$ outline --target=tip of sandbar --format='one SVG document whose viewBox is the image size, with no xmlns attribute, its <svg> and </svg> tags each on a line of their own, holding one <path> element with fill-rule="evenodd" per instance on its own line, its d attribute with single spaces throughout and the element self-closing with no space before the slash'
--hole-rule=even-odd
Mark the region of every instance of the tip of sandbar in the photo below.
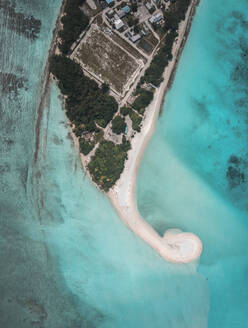
<svg viewBox="0 0 248 328">
<path fill-rule="evenodd" d="M 191 233 L 183 233 L 178 231 L 172 230 L 174 231 L 167 231 L 164 236 L 163 239 L 165 247 L 165 257 L 170 261 L 176 263 L 188 263 L 196 261 L 201 255 L 203 247 L 201 240 L 195 234 Z"/>
</svg>

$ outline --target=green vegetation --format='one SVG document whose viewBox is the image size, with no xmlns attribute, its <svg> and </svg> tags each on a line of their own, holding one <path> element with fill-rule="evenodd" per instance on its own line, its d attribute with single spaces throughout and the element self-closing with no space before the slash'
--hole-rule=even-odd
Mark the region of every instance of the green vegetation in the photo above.
<svg viewBox="0 0 248 328">
<path fill-rule="evenodd" d="M 153 92 L 148 90 L 142 89 L 141 88 L 140 94 L 136 99 L 133 104 L 134 109 L 138 111 L 139 113 L 143 115 L 145 108 L 150 104 L 153 99 L 154 94 L 153 93 Z"/>
<path fill-rule="evenodd" d="M 142 117 L 138 115 L 135 111 L 132 110 L 129 114 L 130 117 L 132 121 L 132 126 L 133 130 L 138 131 L 136 132 L 140 132 L 140 128 L 141 130 L 140 126 L 142 121 Z"/>
<path fill-rule="evenodd" d="M 64 15 L 61 20 L 63 25 L 63 29 L 59 32 L 59 36 L 61 39 L 61 43 L 59 46 L 59 48 L 63 54 L 68 54 L 72 45 L 77 39 L 81 33 L 85 30 L 89 22 L 88 18 L 82 11 L 79 7 L 86 1 L 84 0 L 67 0 L 64 11 Z"/>
<path fill-rule="evenodd" d="M 96 152 L 88 166 L 88 168 L 92 176 L 94 181 L 106 192 L 112 187 L 119 178 L 124 168 L 124 164 L 127 157 L 127 152 L 130 148 L 130 143 L 124 139 L 123 143 L 119 145 L 115 145 L 112 141 L 107 141 L 105 140 L 100 143 L 98 148 L 97 148 Z"/>
<path fill-rule="evenodd" d="M 129 107 L 123 107 L 119 110 L 121 114 L 113 118 L 118 109 L 118 105 L 115 99 L 109 95 L 109 85 L 104 82 L 100 88 L 95 81 L 85 76 L 81 66 L 66 56 L 70 51 L 72 45 L 83 31 L 87 28 L 89 21 L 79 7 L 83 4 L 85 0 L 67 0 L 65 7 L 65 14 L 62 18 L 63 30 L 58 33 L 61 40 L 60 49 L 63 54 L 62 56 L 54 55 L 50 58 L 50 71 L 57 78 L 59 87 L 62 93 L 65 97 L 65 107 L 67 115 L 74 126 L 74 132 L 79 139 L 80 151 L 85 155 L 89 154 L 94 147 L 96 143 L 100 142 L 98 147 L 88 166 L 88 168 L 93 180 L 106 192 L 114 185 L 119 178 L 124 168 L 125 161 L 127 158 L 127 153 L 130 148 L 130 142 L 123 136 L 121 144 L 116 144 L 111 141 L 107 141 L 103 139 L 103 131 L 100 127 L 105 127 L 112 120 L 112 129 L 114 133 L 119 134 L 124 133 L 126 126 L 125 119 L 121 115 L 125 116 L 129 115 L 132 122 L 132 129 L 139 132 L 141 128 L 142 118 L 145 109 L 151 102 L 153 98 L 153 92 L 142 88 L 143 83 L 159 86 L 163 79 L 162 77 L 164 69 L 172 58 L 172 47 L 177 35 L 178 24 L 185 18 L 185 14 L 191 0 L 182 0 L 171 3 L 169 11 L 164 11 L 165 21 L 163 28 L 166 35 L 157 54 L 153 59 L 150 66 L 141 79 L 136 90 L 137 97 L 133 104 L 133 109 Z M 129 26 L 134 26 L 134 31 L 138 31 L 138 20 L 130 15 L 126 18 Z M 90 139 L 94 141 L 87 140 L 82 136 L 84 132 L 90 133 Z M 237 177 L 237 173 L 229 170 L 228 175 Z M 126 61 L 124 66 L 128 66 Z"/>
<path fill-rule="evenodd" d="M 149 54 L 151 54 L 151 53 L 153 49 L 152 45 L 149 43 L 143 38 L 142 38 L 139 43 L 138 46 L 142 49 Z"/>
<path fill-rule="evenodd" d="M 99 129 L 96 129 L 95 133 L 94 131 L 94 138 L 95 142 L 98 142 L 102 140 L 103 138 L 104 133 L 103 130 Z"/>
<path fill-rule="evenodd" d="M 129 107 L 124 106 L 120 108 L 120 112 L 123 116 L 127 116 L 130 112 L 131 108 Z"/>
<path fill-rule="evenodd" d="M 63 95 L 67 96 L 65 104 L 67 115 L 71 122 L 75 124 L 75 132 L 77 136 L 81 135 L 83 131 L 92 132 L 97 130 L 95 123 L 96 121 L 100 126 L 105 127 L 110 122 L 118 108 L 118 105 L 115 99 L 111 96 L 105 93 L 99 88 L 97 83 L 84 75 L 83 71 L 80 66 L 80 65 L 68 58 L 63 56 L 53 55 L 50 59 L 50 70 L 59 81 L 58 85 Z"/>
<path fill-rule="evenodd" d="M 129 15 L 126 16 L 127 23 L 129 27 L 131 27 L 135 25 L 138 25 L 139 24 L 139 20 L 138 18 L 134 18 L 133 16 L 129 14 Z"/>
<path fill-rule="evenodd" d="M 123 106 L 125 107 L 121 107 L 120 112 L 121 114 L 125 116 L 129 115 L 130 118 L 132 122 L 132 129 L 138 132 L 140 132 L 141 129 L 142 117 L 137 113 L 130 107 L 129 107 Z M 142 112 L 141 108 L 140 111 Z"/>
<path fill-rule="evenodd" d="M 185 15 L 190 4 L 190 0 L 182 0 L 178 1 L 174 1 L 176 2 L 170 4 L 169 10 L 164 12 L 164 15 L 165 23 L 163 28 L 165 32 L 170 30 L 175 31 L 178 29 L 179 23 L 185 19 Z"/>
<path fill-rule="evenodd" d="M 102 89 L 103 93 L 108 93 L 110 89 L 109 85 L 107 83 L 103 83 L 102 85 Z"/>
<path fill-rule="evenodd" d="M 80 138 L 79 143 L 80 147 L 80 151 L 85 155 L 88 155 L 90 151 L 94 148 L 95 144 L 95 143 L 90 141 L 86 141 L 84 138 Z"/>
<path fill-rule="evenodd" d="M 157 87 L 158 87 L 163 80 L 162 76 L 165 68 L 168 64 L 169 62 L 172 58 L 172 49 L 175 39 L 178 35 L 176 31 L 169 31 L 164 40 L 163 45 L 158 52 L 158 53 L 153 59 L 150 66 L 147 69 L 144 76 L 141 80 L 142 80 L 142 82 L 150 83 Z"/>
<path fill-rule="evenodd" d="M 117 92 L 122 93 L 124 87 L 128 82 L 138 67 L 138 64 L 134 58 L 129 55 L 129 50 L 125 51 L 122 47 L 119 46 L 119 41 L 115 42 L 112 36 L 110 38 L 94 25 L 93 25 L 76 51 L 74 55 L 77 61 L 83 63 L 87 70 L 99 77 L 99 78 L 105 82 L 102 86 L 103 91 L 107 93 L 107 84 Z"/>
<path fill-rule="evenodd" d="M 119 135 L 120 134 L 125 132 L 126 125 L 125 120 L 124 118 L 119 115 L 115 117 L 112 121 L 112 131 L 117 134 Z"/>
<path fill-rule="evenodd" d="M 147 69 L 145 73 L 144 77 L 140 78 L 142 83 L 147 82 L 145 83 L 150 83 L 157 87 L 160 85 L 163 80 L 162 76 L 165 68 L 166 68 L 169 62 L 172 58 L 172 50 L 173 44 L 175 40 L 178 35 L 177 31 L 180 22 L 185 19 L 185 15 L 190 4 L 190 0 L 180 0 L 170 4 L 169 11 L 164 11 L 164 17 L 165 23 L 163 27 L 163 32 L 167 33 L 159 50 L 157 54 L 153 59 L 150 65 Z"/>
</svg>

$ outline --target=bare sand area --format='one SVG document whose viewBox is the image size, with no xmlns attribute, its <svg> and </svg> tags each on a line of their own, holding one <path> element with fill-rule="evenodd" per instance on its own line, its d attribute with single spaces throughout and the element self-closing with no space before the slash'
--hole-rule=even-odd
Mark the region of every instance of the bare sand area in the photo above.
<svg viewBox="0 0 248 328">
<path fill-rule="evenodd" d="M 137 209 L 135 197 L 135 186 L 137 171 L 140 162 L 146 146 L 153 133 L 157 118 L 164 99 L 165 94 L 169 87 L 170 81 L 185 41 L 191 19 L 193 14 L 192 12 L 194 4 L 192 3 L 187 13 L 185 21 L 180 24 L 178 39 L 173 49 L 173 59 L 166 68 L 164 74 L 164 81 L 157 90 L 153 101 L 146 110 L 145 116 L 141 132 L 136 134 L 132 140 L 132 147 L 128 154 L 128 159 L 125 164 L 125 168 L 120 178 L 114 187 L 107 194 L 123 222 L 137 235 L 141 238 L 148 244 L 166 260 L 175 263 L 186 263 L 194 261 L 201 255 L 202 249 L 202 244 L 199 238 L 195 235 L 191 233 L 184 233 L 178 230 L 170 230 L 165 233 L 163 237 L 159 236 L 157 232 L 141 217 Z"/>
</svg>

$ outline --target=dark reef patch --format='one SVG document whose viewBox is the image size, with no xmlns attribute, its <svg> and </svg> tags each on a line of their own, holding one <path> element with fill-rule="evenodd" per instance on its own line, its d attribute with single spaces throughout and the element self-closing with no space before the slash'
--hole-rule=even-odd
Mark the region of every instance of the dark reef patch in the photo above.
<svg viewBox="0 0 248 328">
<path fill-rule="evenodd" d="M 54 135 L 52 139 L 53 143 L 56 145 L 62 145 L 63 143 L 63 139 L 60 138 L 56 135 Z"/>
<path fill-rule="evenodd" d="M 0 175 L 6 173 L 6 172 L 10 172 L 10 165 L 9 164 L 5 162 L 6 163 L 0 164 Z"/>
<path fill-rule="evenodd" d="M 241 29 L 248 30 L 248 22 L 245 18 L 244 14 L 242 12 L 238 11 L 233 11 L 232 13 L 232 17 L 236 20 L 236 24 L 237 23 L 243 28 Z"/>
<path fill-rule="evenodd" d="M 231 78 L 233 82 L 239 81 L 245 83 L 247 87 L 248 79 L 248 69 L 247 65 L 248 59 L 248 40 L 245 38 L 240 36 L 238 44 L 236 45 L 240 50 L 240 59 L 236 64 L 231 74 Z M 245 91 L 247 95 L 248 92 L 246 88 L 242 91 Z"/>
<path fill-rule="evenodd" d="M 16 6 L 14 2 L 10 2 L 9 0 L 0 0 L 0 10 L 4 11 L 6 17 L 7 27 L 11 30 L 16 32 L 16 33 L 24 35 L 27 39 L 33 40 L 37 39 L 40 32 L 41 25 L 41 21 L 36 19 L 31 15 L 32 16 L 27 16 L 24 14 L 16 11 Z"/>
<path fill-rule="evenodd" d="M 204 121 L 208 119 L 209 117 L 209 113 L 206 99 L 204 96 L 202 100 L 194 99 L 193 100 L 193 104 L 194 108 L 197 113 L 197 116 L 201 119 L 199 120 Z"/>
<path fill-rule="evenodd" d="M 235 95 L 234 105 L 235 111 L 241 115 L 243 120 L 247 120 L 248 116 L 248 109 L 247 105 L 248 101 L 248 39 L 243 36 L 242 35 L 235 46 L 236 49 L 240 49 L 240 54 L 233 65 L 232 71 L 230 75 L 230 79 L 234 88 L 233 92 Z"/>
<path fill-rule="evenodd" d="M 0 92 L 1 92 L 5 95 L 12 94 L 16 96 L 19 94 L 19 89 L 21 89 L 25 87 L 25 83 L 28 81 L 23 77 L 18 77 L 17 75 L 10 73 L 0 72 Z"/>
<path fill-rule="evenodd" d="M 231 155 L 228 161 L 228 166 L 226 171 L 226 175 L 229 185 L 230 189 L 236 188 L 237 187 L 244 183 L 245 183 L 246 179 L 245 170 L 246 165 L 247 167 L 247 163 L 241 158 L 234 155 Z"/>
</svg>

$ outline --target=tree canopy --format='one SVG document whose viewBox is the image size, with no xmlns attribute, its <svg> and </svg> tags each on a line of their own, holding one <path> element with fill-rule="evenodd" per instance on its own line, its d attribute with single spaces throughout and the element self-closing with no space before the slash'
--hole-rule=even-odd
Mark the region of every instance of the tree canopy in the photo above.
<svg viewBox="0 0 248 328">
<path fill-rule="evenodd" d="M 50 70 L 59 81 L 58 85 L 62 93 L 67 96 L 65 105 L 67 114 L 71 122 L 74 123 L 79 132 L 85 131 L 92 132 L 96 130 L 96 126 L 95 123 L 99 123 L 99 125 L 105 127 L 110 122 L 118 108 L 118 105 L 115 99 L 111 96 L 103 92 L 101 88 L 99 88 L 97 83 L 93 80 L 84 75 L 83 71 L 80 65 L 69 58 L 64 56 L 54 55 L 50 58 Z"/>
<path fill-rule="evenodd" d="M 63 25 L 63 30 L 59 31 L 59 35 L 61 39 L 61 43 L 59 46 L 59 48 L 63 54 L 68 54 L 72 45 L 77 39 L 81 33 L 85 30 L 89 22 L 88 18 L 83 12 L 80 8 L 86 0 L 67 0 L 64 11 L 64 15 L 61 20 L 61 22 Z"/>
<path fill-rule="evenodd" d="M 112 131 L 117 134 L 120 134 L 125 132 L 126 125 L 125 120 L 124 118 L 119 115 L 115 117 L 112 121 Z"/>
<path fill-rule="evenodd" d="M 116 145 L 111 141 L 107 141 L 105 140 L 100 143 L 98 148 L 97 148 L 96 152 L 88 166 L 88 168 L 94 180 L 103 190 L 107 192 L 115 183 L 119 178 L 124 168 L 124 164 L 127 157 L 127 152 L 130 148 L 130 142 L 124 139 L 123 144 Z"/>
</svg>

